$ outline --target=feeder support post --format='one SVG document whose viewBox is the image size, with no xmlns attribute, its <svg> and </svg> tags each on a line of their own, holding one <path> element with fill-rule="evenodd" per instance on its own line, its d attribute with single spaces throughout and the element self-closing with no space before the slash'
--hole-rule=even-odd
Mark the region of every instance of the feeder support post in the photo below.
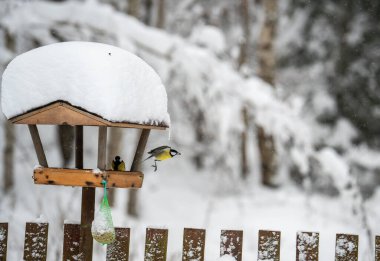
<svg viewBox="0 0 380 261">
<path fill-rule="evenodd" d="M 143 156 L 150 132 L 150 129 L 143 129 L 140 136 L 139 140 L 134 157 L 131 167 L 130 171 L 141 171 L 141 165 Z M 132 216 L 136 217 L 138 216 L 137 205 L 137 191 L 133 189 L 132 189 L 130 190 L 129 191 L 129 198 L 127 206 L 127 213 Z"/>
<path fill-rule="evenodd" d="M 35 149 L 39 164 L 40 165 L 44 167 L 48 167 L 47 159 L 46 158 L 41 140 L 39 134 L 38 129 L 36 125 L 30 125 L 29 123 L 28 127 L 32 138 L 33 144 Z"/>
<path fill-rule="evenodd" d="M 84 258 L 80 260 L 88 261 L 92 261 L 93 243 L 93 239 L 91 233 L 91 226 L 94 219 L 95 199 L 95 188 L 88 187 L 84 187 L 82 190 L 82 197 L 81 220 L 81 242 L 80 247 Z M 98 145 L 98 162 L 97 167 L 102 170 L 105 170 L 106 162 L 106 151 L 107 131 L 107 127 L 103 126 L 99 126 Z M 76 151 L 81 152 L 76 155 L 76 167 L 82 169 L 83 169 L 83 126 L 76 126 Z"/>
</svg>

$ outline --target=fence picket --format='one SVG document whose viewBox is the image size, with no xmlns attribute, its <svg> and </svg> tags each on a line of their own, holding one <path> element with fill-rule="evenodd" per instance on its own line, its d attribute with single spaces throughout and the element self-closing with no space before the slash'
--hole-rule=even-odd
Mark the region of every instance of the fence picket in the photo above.
<svg viewBox="0 0 380 261">
<path fill-rule="evenodd" d="M 338 261 L 357 261 L 358 259 L 358 250 L 359 238 L 357 235 L 341 234 L 337 234 L 336 237 L 335 260 Z"/>
<path fill-rule="evenodd" d="M 203 229 L 184 228 L 183 242 L 182 261 L 188 261 L 192 260 L 203 261 L 204 259 L 205 241 L 206 231 Z"/>
<path fill-rule="evenodd" d="M 8 223 L 0 223 L 0 261 L 6 261 L 7 257 L 7 248 L 8 230 Z"/>
<path fill-rule="evenodd" d="M 63 261 L 73 261 L 80 260 L 83 258 L 80 254 L 80 225 L 78 224 L 64 224 L 64 232 L 63 253 Z"/>
<path fill-rule="evenodd" d="M 24 260 L 31 261 L 41 261 L 46 260 L 47 254 L 48 232 L 48 223 L 26 223 L 25 235 L 24 252 Z"/>
<path fill-rule="evenodd" d="M 127 261 L 129 260 L 129 256 L 130 234 L 130 228 L 115 228 L 116 237 L 114 242 L 111 244 L 107 246 L 107 250 L 106 259 L 108 261 Z"/>
<path fill-rule="evenodd" d="M 277 231 L 273 231 L 259 230 L 258 255 L 258 260 L 267 260 L 280 261 L 280 248 L 281 232 Z"/>
<path fill-rule="evenodd" d="M 376 236 L 375 239 L 375 261 L 380 261 L 380 236 Z"/>
<path fill-rule="evenodd" d="M 313 232 L 298 232 L 297 235 L 296 259 L 296 261 L 308 260 L 309 261 L 318 261 L 319 253 L 319 233 Z"/>
<path fill-rule="evenodd" d="M 243 231 L 239 230 L 223 230 L 221 231 L 220 244 L 220 256 L 226 255 L 230 255 L 234 257 L 237 261 L 241 261 L 242 259 L 242 253 L 243 235 Z"/>
<path fill-rule="evenodd" d="M 167 252 L 168 230 L 166 229 L 161 229 L 147 228 L 146 231 L 145 253 L 145 257 L 144 260 L 147 261 L 166 261 Z"/>
</svg>

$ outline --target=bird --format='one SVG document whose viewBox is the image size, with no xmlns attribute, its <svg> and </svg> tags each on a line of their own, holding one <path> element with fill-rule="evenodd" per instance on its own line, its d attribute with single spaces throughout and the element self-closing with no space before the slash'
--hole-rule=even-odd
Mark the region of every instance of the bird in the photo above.
<svg viewBox="0 0 380 261">
<path fill-rule="evenodd" d="M 120 156 L 116 156 L 114 160 L 113 159 L 111 166 L 113 171 L 114 170 L 121 171 L 125 171 L 125 164 L 123 160 L 121 160 Z"/>
<path fill-rule="evenodd" d="M 154 171 L 157 171 L 157 161 L 161 161 L 166 160 L 172 158 L 177 155 L 181 155 L 181 153 L 174 149 L 168 146 L 160 146 L 148 152 L 149 155 L 150 153 L 150 156 L 143 161 L 145 161 L 153 157 L 154 157 L 154 165 L 151 166 L 154 167 Z"/>
</svg>

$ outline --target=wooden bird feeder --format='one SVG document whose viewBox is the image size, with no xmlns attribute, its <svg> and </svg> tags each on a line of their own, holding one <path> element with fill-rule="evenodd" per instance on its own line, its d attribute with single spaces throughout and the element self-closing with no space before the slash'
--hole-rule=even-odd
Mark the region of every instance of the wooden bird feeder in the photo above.
<svg viewBox="0 0 380 261">
<path fill-rule="evenodd" d="M 94 218 L 95 194 L 95 187 L 102 187 L 102 179 L 107 180 L 107 186 L 117 188 L 141 188 L 144 176 L 141 170 L 140 166 L 149 135 L 151 129 L 163 130 L 169 127 L 164 125 L 148 125 L 125 122 L 110 122 L 97 115 L 96 115 L 63 101 L 57 101 L 17 116 L 8 120 L 15 124 L 27 124 L 31 135 L 38 160 L 40 166 L 34 169 L 33 179 L 35 184 L 53 185 L 76 186 L 82 187 L 81 228 L 80 243 L 81 251 L 84 255 L 84 260 L 92 260 L 92 252 L 93 246 L 91 232 L 91 224 Z M 75 169 L 49 167 L 38 130 L 37 125 L 68 125 L 75 126 Z M 130 170 L 131 171 L 122 171 L 106 170 L 106 155 L 107 129 L 111 127 L 120 128 L 130 128 L 141 129 L 141 133 Z M 83 126 L 99 126 L 98 139 L 98 162 L 96 170 L 88 169 L 83 169 Z"/>
<path fill-rule="evenodd" d="M 164 125 L 149 125 L 124 122 L 110 122 L 97 115 L 63 101 L 57 101 L 9 119 L 13 124 L 27 124 L 31 135 L 40 166 L 35 168 L 33 178 L 35 184 L 56 185 L 90 187 L 102 187 L 102 180 L 105 179 L 109 187 L 120 188 L 141 188 L 144 176 L 140 169 L 140 165 L 148 138 L 151 129 L 163 130 L 169 127 Z M 43 148 L 37 127 L 37 125 L 68 125 L 75 126 L 76 134 L 76 169 L 58 168 L 49 167 Z M 140 139 L 135 153 L 130 171 L 122 171 L 106 170 L 106 145 L 107 129 L 108 127 L 141 129 Z M 94 170 L 90 169 L 83 169 L 83 163 L 79 163 L 82 154 L 83 140 L 83 126 L 99 126 L 98 147 L 98 169 Z"/>
<path fill-rule="evenodd" d="M 138 57 L 117 47 L 97 43 L 79 42 L 67 42 L 54 44 L 32 50 L 15 58 L 8 66 L 3 75 L 1 100 L 3 112 L 11 123 L 28 125 L 38 160 L 39 166 L 34 168 L 34 184 L 73 186 L 82 187 L 81 229 L 80 246 L 85 261 L 92 260 L 92 247 L 91 224 L 94 218 L 95 187 L 102 187 L 102 180 L 107 180 L 107 187 L 122 188 L 141 188 L 144 176 L 140 166 L 151 129 L 162 130 L 168 128 L 169 117 L 167 110 L 167 95 L 159 77 L 153 69 Z M 69 125 L 75 127 L 75 168 L 54 168 L 48 165 L 37 125 Z M 107 128 L 127 128 L 142 129 L 133 160 L 130 171 L 115 171 L 106 169 Z M 99 126 L 97 169 L 83 169 L 83 126 Z M 151 124 L 138 124 L 138 122 L 148 122 Z"/>
</svg>

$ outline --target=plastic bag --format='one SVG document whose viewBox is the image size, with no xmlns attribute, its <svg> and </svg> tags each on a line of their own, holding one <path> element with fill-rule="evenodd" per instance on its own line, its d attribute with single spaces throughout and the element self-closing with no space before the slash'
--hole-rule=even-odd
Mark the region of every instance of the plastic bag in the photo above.
<svg viewBox="0 0 380 261">
<path fill-rule="evenodd" d="M 115 231 L 114 227 L 111 213 L 111 209 L 108 202 L 106 186 L 106 182 L 105 181 L 101 183 L 105 184 L 104 185 L 104 196 L 102 202 L 98 211 L 96 212 L 94 220 L 92 224 L 91 230 L 93 238 L 98 242 L 102 244 L 108 244 L 112 243 L 115 239 Z"/>
</svg>

